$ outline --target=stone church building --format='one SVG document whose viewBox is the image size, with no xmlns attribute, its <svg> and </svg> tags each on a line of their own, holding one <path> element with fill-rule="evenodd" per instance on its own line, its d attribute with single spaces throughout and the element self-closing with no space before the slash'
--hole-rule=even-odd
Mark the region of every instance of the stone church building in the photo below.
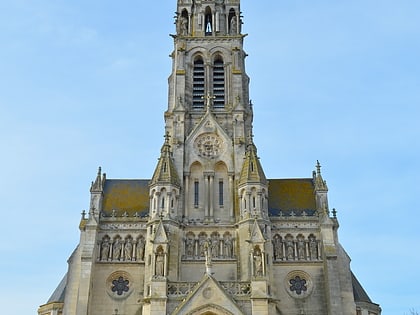
<svg viewBox="0 0 420 315">
<path fill-rule="evenodd" d="M 48 301 L 38 309 L 38 315 L 157 315 L 162 314 L 185 315 L 303 315 L 380 315 L 380 306 L 372 302 L 350 269 L 350 259 L 340 244 L 337 235 L 338 223 L 335 212 L 329 209 L 326 183 L 322 177 L 320 163 L 308 178 L 286 179 L 271 179 L 266 177 L 253 140 L 253 108 L 249 96 L 249 79 L 245 70 L 244 35 L 241 30 L 240 0 L 178 0 L 171 74 L 169 78 L 168 108 L 165 113 L 165 138 L 153 176 L 149 179 L 108 179 L 100 169 L 92 185 L 89 211 L 80 221 L 80 242 L 68 260 L 68 272 Z"/>
</svg>

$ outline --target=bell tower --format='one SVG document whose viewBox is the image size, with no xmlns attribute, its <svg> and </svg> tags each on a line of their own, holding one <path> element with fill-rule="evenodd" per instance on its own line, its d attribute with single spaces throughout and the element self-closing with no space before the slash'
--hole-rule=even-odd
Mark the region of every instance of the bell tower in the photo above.
<svg viewBox="0 0 420 315">
<path fill-rule="evenodd" d="M 243 47 L 243 42 L 246 35 L 241 33 L 242 19 L 239 0 L 178 0 L 175 19 L 176 33 L 172 35 L 174 42 L 174 50 L 171 55 L 172 61 L 172 72 L 169 78 L 168 109 L 165 113 L 165 131 L 171 139 L 170 144 L 175 167 L 183 187 L 183 200 L 179 203 L 178 216 L 212 222 L 218 218 L 223 221 L 233 221 L 235 216 L 235 179 L 239 178 L 247 146 L 247 136 L 252 133 L 252 105 L 249 99 L 249 79 L 245 70 L 245 53 Z"/>
</svg>

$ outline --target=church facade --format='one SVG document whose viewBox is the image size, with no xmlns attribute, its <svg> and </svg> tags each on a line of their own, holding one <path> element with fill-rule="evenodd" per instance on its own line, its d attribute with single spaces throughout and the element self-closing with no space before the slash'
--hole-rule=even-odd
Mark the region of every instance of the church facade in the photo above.
<svg viewBox="0 0 420 315">
<path fill-rule="evenodd" d="M 80 221 L 80 242 L 68 261 L 68 272 L 48 301 L 38 309 L 38 315 L 97 315 L 109 314 L 140 315 L 163 314 L 184 315 L 271 314 L 380 315 L 380 306 L 372 302 L 350 269 L 350 259 L 338 241 L 337 231 L 339 224 L 334 210 L 329 210 L 326 183 L 322 177 L 320 163 L 308 178 L 290 179 L 267 179 L 253 143 L 253 107 L 249 99 L 249 80 L 245 68 L 240 0 L 178 0 L 174 44 L 172 73 L 169 78 L 168 108 L 165 113 L 165 138 L 156 168 L 151 179 L 108 179 L 100 169 L 92 185 L 89 211 Z"/>
</svg>

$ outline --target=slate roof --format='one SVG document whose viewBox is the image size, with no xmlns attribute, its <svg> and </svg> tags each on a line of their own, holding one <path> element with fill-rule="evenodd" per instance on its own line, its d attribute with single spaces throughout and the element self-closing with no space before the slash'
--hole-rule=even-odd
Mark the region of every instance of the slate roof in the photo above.
<svg viewBox="0 0 420 315">
<path fill-rule="evenodd" d="M 354 300 L 357 302 L 365 302 L 372 303 L 372 302 L 368 295 L 354 274 L 351 271 L 352 281 L 353 290 Z"/>
<path fill-rule="evenodd" d="M 140 216 L 144 216 L 148 214 L 149 206 L 149 179 L 106 179 L 104 186 L 103 211 L 106 215 L 110 215 L 115 209 L 117 217 L 126 212 L 131 216 L 137 212 Z M 313 181 L 310 177 L 300 179 L 269 179 L 269 209 L 270 215 L 278 215 L 281 210 L 284 213 L 292 211 L 298 212 L 305 210 L 309 216 L 316 210 L 316 206 Z"/>
<path fill-rule="evenodd" d="M 66 289 L 67 279 L 67 274 L 65 274 L 65 275 L 53 293 L 49 299 L 48 298 L 47 305 L 48 303 L 59 302 L 64 302 L 65 293 Z"/>
</svg>

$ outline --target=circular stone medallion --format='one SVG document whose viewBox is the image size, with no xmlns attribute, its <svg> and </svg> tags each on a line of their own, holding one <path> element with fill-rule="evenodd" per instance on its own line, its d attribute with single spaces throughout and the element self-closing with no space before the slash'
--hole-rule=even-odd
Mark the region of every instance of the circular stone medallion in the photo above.
<svg viewBox="0 0 420 315">
<path fill-rule="evenodd" d="M 219 136 L 213 133 L 204 133 L 197 137 L 194 143 L 194 147 L 195 151 L 199 156 L 207 158 L 214 158 L 218 156 L 223 150 L 223 142 Z"/>
</svg>

